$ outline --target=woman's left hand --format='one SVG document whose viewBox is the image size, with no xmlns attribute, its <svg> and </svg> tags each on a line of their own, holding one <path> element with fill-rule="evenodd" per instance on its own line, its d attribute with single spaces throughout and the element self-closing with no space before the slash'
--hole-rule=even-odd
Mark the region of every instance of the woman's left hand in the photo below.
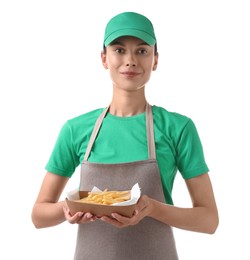
<svg viewBox="0 0 250 260">
<path fill-rule="evenodd" d="M 148 196 L 144 195 L 142 195 L 137 204 L 133 215 L 132 217 L 126 217 L 121 215 L 117 213 L 113 213 L 111 218 L 107 216 L 103 216 L 99 219 L 101 220 L 108 223 L 113 225 L 119 228 L 122 228 L 138 224 L 142 219 L 150 214 L 151 207 L 151 200 Z"/>
</svg>

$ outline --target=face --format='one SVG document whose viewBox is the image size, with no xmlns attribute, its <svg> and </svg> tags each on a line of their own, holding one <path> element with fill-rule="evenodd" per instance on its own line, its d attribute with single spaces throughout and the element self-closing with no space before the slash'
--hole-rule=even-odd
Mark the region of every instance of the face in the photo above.
<svg viewBox="0 0 250 260">
<path fill-rule="evenodd" d="M 102 53 L 101 55 L 104 68 L 109 69 L 111 79 L 114 87 L 128 91 L 134 91 L 145 87 L 145 84 L 149 81 L 150 77 L 152 71 L 156 69 L 158 60 L 158 54 L 154 54 L 154 46 L 150 46 L 143 41 L 137 38 L 133 37 L 120 37 L 111 44 L 106 48 L 106 53 Z"/>
</svg>

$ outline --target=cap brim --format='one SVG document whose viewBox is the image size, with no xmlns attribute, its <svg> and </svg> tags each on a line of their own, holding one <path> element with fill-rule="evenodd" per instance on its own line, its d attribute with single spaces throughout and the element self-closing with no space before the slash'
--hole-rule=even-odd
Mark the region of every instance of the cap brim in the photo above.
<svg viewBox="0 0 250 260">
<path fill-rule="evenodd" d="M 138 38 L 142 40 L 151 46 L 155 45 L 156 41 L 156 39 L 149 34 L 143 31 L 142 31 L 135 29 L 121 29 L 123 30 L 119 30 L 115 32 L 114 32 L 105 39 L 104 44 L 106 48 L 111 42 L 112 42 L 116 39 L 120 37 L 127 36 L 132 36 Z"/>
</svg>

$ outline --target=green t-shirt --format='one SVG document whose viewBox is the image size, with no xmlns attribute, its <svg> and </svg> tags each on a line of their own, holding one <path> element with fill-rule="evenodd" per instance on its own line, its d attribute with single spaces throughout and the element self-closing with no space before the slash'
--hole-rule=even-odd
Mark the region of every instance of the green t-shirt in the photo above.
<svg viewBox="0 0 250 260">
<path fill-rule="evenodd" d="M 173 204 L 171 195 L 174 181 L 177 171 L 181 173 L 184 179 L 192 178 L 209 171 L 205 161 L 201 142 L 195 126 L 191 119 L 178 113 L 170 112 L 161 107 L 153 106 L 154 130 L 156 150 L 156 155 L 160 171 L 163 189 L 165 197 L 167 203 Z M 129 162 L 148 159 L 148 152 L 146 130 L 146 114 L 144 113 L 128 117 L 119 117 L 107 113 L 93 146 L 88 160 L 91 162 L 116 163 Z M 77 167 L 83 160 L 86 149 L 95 123 L 98 117 L 104 109 L 103 108 L 92 111 L 69 120 L 63 125 L 49 160 L 46 166 L 47 171 L 63 176 L 71 177 Z"/>
</svg>

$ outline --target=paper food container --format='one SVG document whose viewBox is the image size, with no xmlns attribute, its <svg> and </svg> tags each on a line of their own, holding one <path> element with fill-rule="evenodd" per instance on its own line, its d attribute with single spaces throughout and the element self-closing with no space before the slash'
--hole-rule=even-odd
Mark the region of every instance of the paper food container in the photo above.
<svg viewBox="0 0 250 260">
<path fill-rule="evenodd" d="M 67 192 L 66 202 L 71 214 L 73 215 L 78 212 L 89 212 L 97 216 L 111 216 L 112 213 L 118 213 L 124 216 L 130 217 L 132 216 L 136 206 L 137 202 L 140 197 L 141 194 L 140 189 L 138 183 L 132 187 L 131 192 L 131 199 L 127 201 L 122 202 L 109 205 L 98 204 L 94 204 L 85 202 L 80 202 L 76 200 L 78 200 L 88 196 L 88 191 L 84 191 L 74 190 L 68 193 Z M 102 192 L 97 187 L 93 187 L 92 191 L 99 192 L 97 191 Z"/>
</svg>

